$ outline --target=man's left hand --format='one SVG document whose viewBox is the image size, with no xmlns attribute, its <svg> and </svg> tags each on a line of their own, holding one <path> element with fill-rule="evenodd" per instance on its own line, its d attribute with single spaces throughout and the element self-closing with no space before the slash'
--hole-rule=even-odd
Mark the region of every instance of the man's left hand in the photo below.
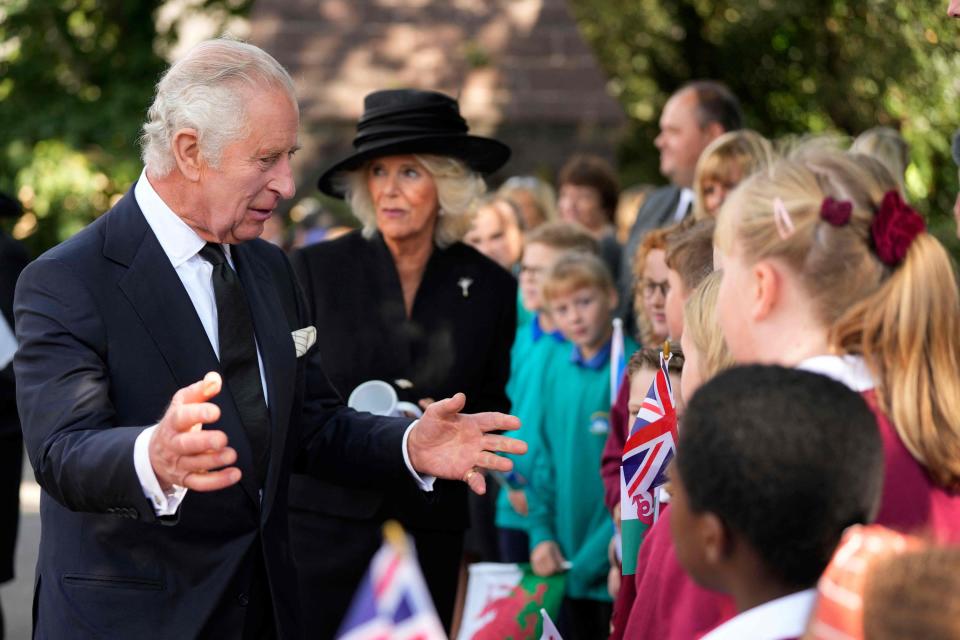
<svg viewBox="0 0 960 640">
<path fill-rule="evenodd" d="M 457 393 L 454 397 L 431 403 L 411 432 L 407 441 L 408 453 L 413 467 L 419 473 L 431 475 L 439 478 L 465 481 L 476 494 L 483 495 L 487 489 L 482 468 L 505 472 L 512 470 L 512 460 L 495 454 L 499 452 L 514 454 L 524 454 L 528 448 L 525 442 L 509 437 L 490 433 L 492 431 L 517 430 L 521 424 L 518 418 L 505 414 L 493 412 L 474 414 L 459 414 L 467 402 L 463 393 Z"/>
</svg>

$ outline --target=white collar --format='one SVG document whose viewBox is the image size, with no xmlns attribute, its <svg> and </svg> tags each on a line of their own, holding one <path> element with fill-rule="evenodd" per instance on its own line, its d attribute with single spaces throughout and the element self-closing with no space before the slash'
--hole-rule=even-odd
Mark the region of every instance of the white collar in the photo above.
<svg viewBox="0 0 960 640">
<path fill-rule="evenodd" d="M 147 222 L 174 268 L 178 267 L 197 254 L 206 242 L 173 211 L 161 198 L 150 183 L 144 168 L 134 188 L 134 196 Z M 228 250 L 227 255 L 229 259 L 228 245 L 221 245 Z"/>
<path fill-rule="evenodd" d="M 795 368 L 820 374 L 842 383 L 852 390 L 858 392 L 862 392 L 872 389 L 876 386 L 873 377 L 861 356 L 851 355 L 838 356 L 834 355 L 820 355 L 801 361 Z"/>
<path fill-rule="evenodd" d="M 805 630 L 815 602 L 817 590 L 812 588 L 770 601 L 745 611 L 706 634 L 700 640 L 781 640 L 801 637 Z"/>
<path fill-rule="evenodd" d="M 692 189 L 684 186 L 680 191 L 677 208 L 674 214 L 674 222 L 679 222 L 685 218 L 688 211 L 694 200 L 695 195 Z"/>
</svg>

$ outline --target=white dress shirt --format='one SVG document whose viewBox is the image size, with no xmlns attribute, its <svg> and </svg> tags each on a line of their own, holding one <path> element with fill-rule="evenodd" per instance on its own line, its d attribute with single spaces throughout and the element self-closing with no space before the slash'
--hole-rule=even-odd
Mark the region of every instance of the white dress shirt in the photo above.
<svg viewBox="0 0 960 640">
<path fill-rule="evenodd" d="M 782 640 L 800 638 L 804 633 L 816 599 L 816 589 L 812 588 L 773 600 L 743 612 L 703 636 L 700 640 Z"/>
<path fill-rule="evenodd" d="M 196 311 L 212 347 L 219 359 L 218 313 L 212 279 L 213 265 L 200 257 L 198 253 L 207 243 L 176 214 L 169 207 L 156 192 L 148 180 L 144 169 L 134 189 L 134 196 L 147 222 L 178 275 Z M 151 436 L 157 424 L 145 429 L 136 439 L 134 450 L 135 469 L 145 495 L 150 501 L 158 517 L 175 514 L 187 491 L 185 487 L 175 486 L 169 493 L 162 490 L 150 462 L 148 449 Z M 412 467 L 407 447 L 408 438 L 415 421 L 407 428 L 402 441 L 402 452 L 407 468 L 423 491 L 432 491 L 434 477 L 421 477 Z M 269 404 L 263 361 L 257 346 L 258 363 L 265 401 Z M 222 245 L 229 263 L 233 267 L 230 245 Z"/>
<path fill-rule="evenodd" d="M 692 189 L 688 188 L 682 188 L 679 196 L 677 208 L 674 213 L 673 219 L 673 223 L 679 223 L 685 218 L 694 200 L 694 193 Z"/>
</svg>

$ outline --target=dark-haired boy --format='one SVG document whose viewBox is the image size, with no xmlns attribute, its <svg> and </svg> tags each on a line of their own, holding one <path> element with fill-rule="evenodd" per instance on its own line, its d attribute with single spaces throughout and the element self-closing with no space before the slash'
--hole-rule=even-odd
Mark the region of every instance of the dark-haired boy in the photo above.
<svg viewBox="0 0 960 640">
<path fill-rule="evenodd" d="M 704 385 L 689 402 L 681 427 L 676 459 L 671 467 L 671 529 L 678 559 L 690 575 L 704 587 L 732 595 L 740 614 L 704 636 L 702 640 L 784 640 L 802 636 L 814 601 L 814 586 L 847 526 L 872 520 L 878 506 L 882 484 L 883 451 L 874 416 L 859 395 L 837 382 L 810 372 L 769 366 L 753 366 L 727 370 Z"/>
</svg>

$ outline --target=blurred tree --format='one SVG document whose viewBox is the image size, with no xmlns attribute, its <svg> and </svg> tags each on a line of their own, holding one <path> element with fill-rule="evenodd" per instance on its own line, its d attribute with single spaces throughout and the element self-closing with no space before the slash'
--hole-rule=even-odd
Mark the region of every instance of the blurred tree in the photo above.
<svg viewBox="0 0 960 640">
<path fill-rule="evenodd" d="M 657 151 L 652 145 L 661 108 L 672 91 L 690 79 L 713 78 L 725 81 L 743 102 L 748 126 L 770 137 L 830 132 L 853 136 L 879 123 L 898 128 L 910 144 L 912 161 L 907 174 L 908 195 L 927 216 L 932 229 L 956 248 L 951 211 L 957 188 L 957 170 L 949 156 L 950 136 L 957 124 L 956 109 L 960 87 L 960 29 L 946 17 L 944 0 L 808 0 L 801 2 L 774 0 L 570 0 L 583 33 L 611 78 L 610 85 L 632 119 L 632 132 L 620 151 L 623 183 L 660 182 Z"/>
<path fill-rule="evenodd" d="M 159 0 L 5 0 L 0 6 L 0 125 L 0 189 L 18 195 L 26 209 L 14 232 L 25 239 L 35 254 L 73 234 L 105 209 L 137 176 L 140 169 L 137 138 L 154 86 L 166 64 L 164 57 L 176 44 L 182 21 L 199 12 L 222 19 L 248 11 L 253 0 L 216 0 L 176 1 L 179 6 L 160 33 L 156 27 L 158 12 L 166 2 Z"/>
</svg>

